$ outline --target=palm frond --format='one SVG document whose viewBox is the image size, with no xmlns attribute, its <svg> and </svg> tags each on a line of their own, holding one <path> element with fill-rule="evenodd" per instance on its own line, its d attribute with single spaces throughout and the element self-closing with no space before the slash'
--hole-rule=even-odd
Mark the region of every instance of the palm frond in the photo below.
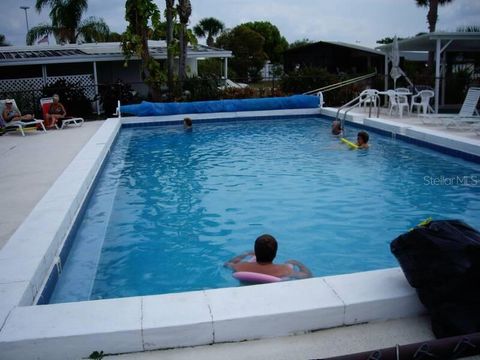
<svg viewBox="0 0 480 360">
<path fill-rule="evenodd" d="M 77 30 L 77 38 L 82 37 L 85 42 L 100 42 L 107 41 L 109 36 L 110 30 L 108 26 L 102 18 L 97 18 L 92 16 L 92 17 L 87 18 L 81 22 Z"/>
<path fill-rule="evenodd" d="M 194 26 L 193 30 L 196 36 L 201 37 L 205 37 L 207 36 L 204 30 L 200 25 L 201 24 L 196 24 L 198 25 Z"/>
<path fill-rule="evenodd" d="M 54 34 L 55 35 L 58 29 L 49 24 L 40 24 L 30 29 L 26 36 L 26 41 L 28 45 L 33 45 L 36 40 L 46 35 Z"/>
</svg>

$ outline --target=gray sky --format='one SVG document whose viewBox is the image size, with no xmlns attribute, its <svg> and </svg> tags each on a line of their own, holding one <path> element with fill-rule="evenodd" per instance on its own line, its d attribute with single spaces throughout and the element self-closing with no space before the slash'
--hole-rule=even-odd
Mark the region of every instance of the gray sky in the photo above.
<svg viewBox="0 0 480 360">
<path fill-rule="evenodd" d="M 417 8 L 414 0 L 253 0 L 191 0 L 193 9 L 190 25 L 194 25 L 203 17 L 212 16 L 222 20 L 228 28 L 247 21 L 269 21 L 276 25 L 289 42 L 300 39 L 342 41 L 374 47 L 375 41 L 386 36 L 397 35 L 401 37 L 409 36 L 428 31 L 426 20 L 427 8 Z M 5 34 L 8 41 L 15 45 L 23 45 L 25 41 L 26 26 L 24 12 L 19 6 L 30 6 L 28 13 L 30 27 L 42 22 L 48 21 L 48 9 L 43 10 L 39 15 L 34 8 L 35 0 L 0 0 L 2 15 L 0 22 L 0 33 Z M 440 8 L 437 30 L 451 31 L 462 25 L 480 25 L 480 0 L 455 0 L 450 4 Z M 89 8 L 86 16 L 95 16 L 104 18 L 112 31 L 122 32 L 126 25 L 124 18 L 124 0 L 89 0 Z M 163 13 L 164 1 L 156 0 Z"/>
</svg>

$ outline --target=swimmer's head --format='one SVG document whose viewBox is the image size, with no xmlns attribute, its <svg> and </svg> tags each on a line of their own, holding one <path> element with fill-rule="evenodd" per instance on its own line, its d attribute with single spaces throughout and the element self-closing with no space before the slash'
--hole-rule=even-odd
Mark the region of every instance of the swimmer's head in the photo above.
<svg viewBox="0 0 480 360">
<path fill-rule="evenodd" d="M 184 119 L 184 126 L 185 128 L 189 128 L 192 127 L 192 123 L 193 125 L 191 118 L 187 117 L 185 118 Z"/>
<path fill-rule="evenodd" d="M 255 251 L 256 261 L 260 263 L 269 263 L 273 262 L 277 252 L 278 246 L 276 239 L 272 236 L 268 234 L 265 234 L 258 237 L 255 242 Z"/>
<path fill-rule="evenodd" d="M 369 134 L 365 131 L 360 131 L 357 135 L 357 142 L 359 146 L 364 145 L 368 143 L 369 139 Z"/>
<path fill-rule="evenodd" d="M 337 135 L 341 134 L 342 130 L 341 126 L 341 122 L 337 120 L 336 120 L 332 122 L 332 127 L 331 131 L 333 135 Z"/>
</svg>

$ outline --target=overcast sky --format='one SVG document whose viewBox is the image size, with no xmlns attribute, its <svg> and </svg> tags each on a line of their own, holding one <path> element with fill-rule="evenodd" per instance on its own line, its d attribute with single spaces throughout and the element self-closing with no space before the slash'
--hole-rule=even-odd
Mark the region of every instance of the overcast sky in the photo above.
<svg viewBox="0 0 480 360">
<path fill-rule="evenodd" d="M 417 8 L 414 0 L 251 0 L 191 0 L 193 11 L 191 18 L 191 25 L 195 25 L 202 17 L 212 16 L 222 20 L 229 28 L 248 21 L 269 21 L 276 25 L 289 42 L 304 38 L 316 41 L 320 40 L 341 41 L 373 47 L 378 39 L 396 34 L 401 37 L 410 36 L 420 32 L 428 31 L 426 20 L 427 8 Z M 26 26 L 24 12 L 19 6 L 29 6 L 28 15 L 30 27 L 42 22 L 48 21 L 48 9 L 44 9 L 40 14 L 34 9 L 35 0 L 0 0 L 2 11 L 0 23 L 0 33 L 4 34 L 9 42 L 14 45 L 23 45 L 25 41 Z M 453 31 L 459 25 L 480 25 L 480 0 L 455 0 L 450 4 L 440 8 L 437 30 Z M 124 18 L 124 0 L 89 0 L 89 7 L 86 16 L 95 16 L 104 18 L 112 31 L 121 32 L 127 27 Z M 164 1 L 156 0 L 163 13 Z"/>
</svg>

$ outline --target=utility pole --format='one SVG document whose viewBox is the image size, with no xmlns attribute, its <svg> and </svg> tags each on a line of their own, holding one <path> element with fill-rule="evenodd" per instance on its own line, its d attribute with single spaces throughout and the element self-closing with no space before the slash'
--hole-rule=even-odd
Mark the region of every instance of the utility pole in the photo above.
<svg viewBox="0 0 480 360">
<path fill-rule="evenodd" d="M 31 7 L 27 6 L 22 6 L 19 8 L 25 11 L 26 24 L 27 30 L 27 34 L 29 31 L 28 15 L 27 10 Z"/>
</svg>

